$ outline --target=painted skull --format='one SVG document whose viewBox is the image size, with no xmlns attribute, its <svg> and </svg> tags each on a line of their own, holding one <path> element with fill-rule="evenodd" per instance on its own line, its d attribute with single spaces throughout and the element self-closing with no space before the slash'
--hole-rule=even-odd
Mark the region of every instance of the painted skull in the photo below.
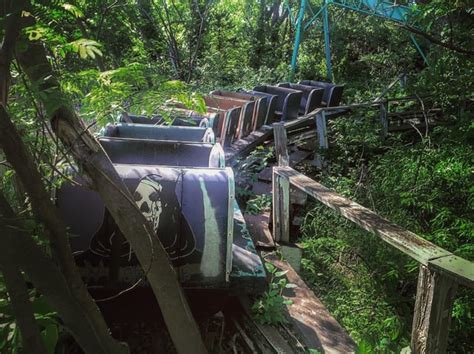
<svg viewBox="0 0 474 354">
<path fill-rule="evenodd" d="M 162 212 L 162 206 L 161 197 L 162 185 L 158 181 L 159 175 L 146 175 L 140 182 L 134 193 L 134 199 L 141 212 L 152 225 L 156 233 L 159 223 L 160 216 Z"/>
</svg>

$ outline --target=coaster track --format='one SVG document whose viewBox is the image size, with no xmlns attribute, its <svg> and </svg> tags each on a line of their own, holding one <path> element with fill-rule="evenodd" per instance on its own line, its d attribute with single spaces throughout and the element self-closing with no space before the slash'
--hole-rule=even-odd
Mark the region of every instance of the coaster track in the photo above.
<svg viewBox="0 0 474 354">
<path fill-rule="evenodd" d="M 297 59 L 303 33 L 320 18 L 323 24 L 323 28 L 325 47 L 326 69 L 326 76 L 329 81 L 333 79 L 330 44 L 330 25 L 329 21 L 328 8 L 332 5 L 363 14 L 380 18 L 389 21 L 397 23 L 405 27 L 411 27 L 418 28 L 415 19 L 417 11 L 414 7 L 405 5 L 398 4 L 397 1 L 377 0 L 325 0 L 322 6 L 318 9 L 314 11 L 308 0 L 300 0 L 299 10 L 295 11 L 291 7 L 287 1 L 285 4 L 290 14 L 290 21 L 296 28 L 291 65 L 291 71 L 289 77 L 290 81 L 293 79 L 297 65 Z M 410 38 L 419 53 L 422 57 L 426 64 L 428 64 L 428 59 L 413 34 L 410 34 Z M 416 0 L 411 2 L 416 5 Z M 308 19 L 304 18 L 307 13 Z"/>
</svg>

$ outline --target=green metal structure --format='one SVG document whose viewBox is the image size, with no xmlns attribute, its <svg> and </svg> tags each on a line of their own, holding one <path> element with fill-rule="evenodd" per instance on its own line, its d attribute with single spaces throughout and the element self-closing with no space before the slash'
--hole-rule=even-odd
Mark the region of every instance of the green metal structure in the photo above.
<svg viewBox="0 0 474 354">
<path fill-rule="evenodd" d="M 288 2 L 285 3 L 290 13 L 290 21 L 296 28 L 291 65 L 290 82 L 293 78 L 296 70 L 298 53 L 303 33 L 320 18 L 322 20 L 324 36 L 326 67 L 327 71 L 326 75 L 328 80 L 332 81 L 333 78 L 331 60 L 330 41 L 330 26 L 329 22 L 328 9 L 330 5 L 334 5 L 364 14 L 377 17 L 386 20 L 399 23 L 403 25 L 407 25 L 414 26 L 412 16 L 414 10 L 409 6 L 396 4 L 392 1 L 382 0 L 325 0 L 322 6 L 315 12 L 308 0 L 301 0 L 296 19 L 292 18 L 291 13 L 291 8 Z M 428 63 L 426 56 L 413 35 L 409 35 L 412 41 L 425 62 Z M 309 18 L 305 21 L 305 14 L 309 14 Z"/>
</svg>

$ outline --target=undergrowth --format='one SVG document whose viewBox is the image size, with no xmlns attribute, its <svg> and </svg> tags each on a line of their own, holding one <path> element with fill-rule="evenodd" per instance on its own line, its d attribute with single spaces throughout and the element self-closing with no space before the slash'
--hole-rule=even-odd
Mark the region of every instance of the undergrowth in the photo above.
<svg viewBox="0 0 474 354">
<path fill-rule="evenodd" d="M 468 260 L 474 260 L 474 187 L 474 155 L 472 147 L 473 124 L 463 116 L 454 126 L 437 128 L 429 135 L 415 133 L 391 138 L 383 142 L 375 138 L 370 119 L 344 117 L 331 123 L 331 172 L 326 175 L 313 172 L 312 177 L 341 194 L 373 210 L 393 222 Z M 373 352 L 398 352 L 409 344 L 419 264 L 319 203 L 306 206 L 304 222 L 301 228 L 301 241 L 305 249 L 302 265 L 305 278 L 335 317 L 361 346 Z M 456 353 L 473 352 L 474 342 L 469 334 L 474 332 L 472 309 L 473 292 L 460 285 L 455 301 L 448 350 Z"/>
</svg>

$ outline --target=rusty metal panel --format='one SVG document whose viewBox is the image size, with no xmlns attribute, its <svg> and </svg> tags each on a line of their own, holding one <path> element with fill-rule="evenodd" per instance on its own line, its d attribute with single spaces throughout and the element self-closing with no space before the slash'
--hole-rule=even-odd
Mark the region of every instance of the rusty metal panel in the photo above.
<svg viewBox="0 0 474 354">
<path fill-rule="evenodd" d="M 233 222 L 234 181 L 231 169 L 211 169 L 181 168 L 161 166 L 118 165 L 114 165 L 132 194 L 139 209 L 151 224 L 178 272 L 180 279 L 184 286 L 196 287 L 223 286 L 228 280 L 232 262 Z M 78 265 L 89 286 L 109 286 L 109 272 L 112 262 L 114 247 L 119 251 L 115 253 L 120 269 L 118 284 L 131 284 L 141 276 L 133 251 L 123 237 L 97 194 L 80 187 L 65 184 L 57 191 L 57 204 L 73 236 L 72 245 Z M 83 213 L 82 207 L 89 205 L 90 213 Z M 118 242 L 118 247 L 113 245 Z"/>
<path fill-rule="evenodd" d="M 168 140 L 174 141 L 193 142 L 198 142 L 215 143 L 215 136 L 213 130 L 209 128 L 178 126 L 165 126 L 144 124 L 126 123 L 117 123 L 113 124 L 108 124 L 101 132 L 104 137 L 113 137 L 139 139 Z"/>
<path fill-rule="evenodd" d="M 199 167 L 225 167 L 225 162 L 224 153 L 222 147 L 218 144 L 190 142 L 168 141 L 136 139 L 121 138 L 101 137 L 99 141 L 113 163 L 129 164 L 148 165 L 186 166 Z"/>
<path fill-rule="evenodd" d="M 220 100 L 217 98 L 210 98 L 210 96 L 205 96 L 204 99 L 208 110 L 220 113 L 219 114 L 219 118 L 217 126 L 214 128 L 217 136 L 220 137 L 219 141 L 224 147 L 230 146 L 234 140 L 239 124 L 242 110 L 242 106 L 233 104 L 224 100 Z"/>
</svg>

